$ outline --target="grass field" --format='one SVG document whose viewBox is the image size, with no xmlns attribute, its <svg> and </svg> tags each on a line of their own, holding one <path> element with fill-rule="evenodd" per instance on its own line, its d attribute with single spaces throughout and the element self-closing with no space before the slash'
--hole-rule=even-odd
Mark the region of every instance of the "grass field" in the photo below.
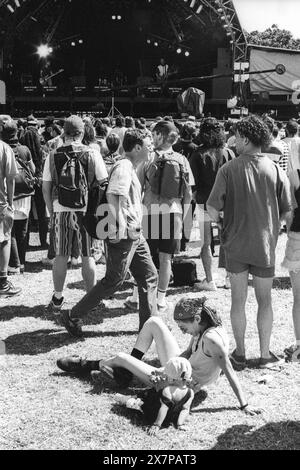
<svg viewBox="0 0 300 470">
<path fill-rule="evenodd" d="M 249 418 L 237 408 L 238 402 L 224 376 L 220 377 L 218 383 L 208 388 L 206 399 L 202 393 L 195 398 L 187 432 L 181 432 L 172 427 L 161 430 L 157 437 L 148 437 L 140 415 L 115 404 L 114 396 L 119 390 L 108 381 L 101 386 L 94 386 L 90 379 L 65 375 L 56 366 L 56 360 L 60 357 L 71 354 L 77 354 L 93 359 L 106 358 L 120 351 L 130 351 L 137 336 L 138 316 L 123 310 L 123 302 L 130 292 L 130 286 L 126 284 L 121 292 L 116 293 L 113 300 L 105 301 L 106 308 L 94 312 L 86 318 L 84 329 L 86 337 L 82 340 L 73 340 L 64 329 L 58 326 L 46 308 L 52 296 L 52 271 L 43 269 L 40 260 L 46 254 L 35 247 L 28 254 L 28 262 L 25 274 L 11 279 L 23 288 L 22 295 L 13 299 L 0 299 L 0 339 L 5 341 L 6 355 L 0 356 L 0 402 L 1 406 L 0 449 L 60 449 L 141 450 L 250 449 L 300 449 L 300 365 L 286 364 L 281 372 L 268 372 L 274 379 L 266 384 L 258 384 L 259 378 L 267 373 L 256 368 L 259 356 L 258 337 L 256 327 L 256 305 L 253 289 L 250 282 L 247 309 L 248 322 L 246 343 L 249 367 L 238 375 L 251 404 L 265 408 L 264 414 Z M 274 321 L 271 350 L 282 356 L 283 349 L 294 341 L 291 313 L 292 296 L 288 274 L 280 269 L 280 263 L 283 258 L 286 236 L 282 235 L 279 241 L 277 257 L 278 265 L 273 293 Z M 65 294 L 67 303 L 70 307 L 83 296 L 84 292 L 80 269 L 68 270 Z M 229 316 L 230 306 L 230 292 L 220 287 L 217 292 L 207 294 L 220 313 L 233 345 Z M 183 295 L 202 296 L 196 288 L 170 289 L 168 300 L 174 302 Z M 183 349 L 190 339 L 182 335 L 174 322 L 171 313 L 164 318 Z M 143 385 L 136 381 L 126 394 L 132 395 Z M 217 269 L 217 285 L 223 286 L 224 272 Z M 200 249 L 190 249 L 187 256 L 194 257 Z M 104 274 L 104 268 L 100 264 L 97 268 L 99 278 Z M 155 358 L 154 347 L 146 358 L 151 360 Z M 38 244 L 34 233 L 31 237 L 31 245 Z M 197 260 L 199 277 L 203 277 L 202 268 Z"/>
</svg>

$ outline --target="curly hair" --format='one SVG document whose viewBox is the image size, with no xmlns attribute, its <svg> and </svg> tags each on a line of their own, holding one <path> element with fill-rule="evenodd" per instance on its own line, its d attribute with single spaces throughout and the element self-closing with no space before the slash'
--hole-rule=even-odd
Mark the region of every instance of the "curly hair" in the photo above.
<svg viewBox="0 0 300 470">
<path fill-rule="evenodd" d="M 197 143 L 207 149 L 216 148 L 223 148 L 225 144 L 226 140 L 224 129 L 221 123 L 220 124 L 216 118 L 205 118 L 201 124 L 199 133 L 197 139 Z"/>
<path fill-rule="evenodd" d="M 236 123 L 235 129 L 239 132 L 240 136 L 248 138 L 251 143 L 257 147 L 268 147 L 270 143 L 271 137 L 269 129 L 266 123 L 262 119 L 254 115 L 250 115 L 252 116 L 247 117 Z"/>
</svg>

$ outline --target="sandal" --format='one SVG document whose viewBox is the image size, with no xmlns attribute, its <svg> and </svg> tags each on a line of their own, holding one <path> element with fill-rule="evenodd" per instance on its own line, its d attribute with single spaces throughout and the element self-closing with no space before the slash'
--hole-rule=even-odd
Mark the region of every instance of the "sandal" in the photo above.
<svg viewBox="0 0 300 470">
<path fill-rule="evenodd" d="M 282 365 L 284 361 L 270 351 L 271 358 L 260 358 L 259 363 L 259 368 L 262 369 L 275 369 Z"/>
</svg>

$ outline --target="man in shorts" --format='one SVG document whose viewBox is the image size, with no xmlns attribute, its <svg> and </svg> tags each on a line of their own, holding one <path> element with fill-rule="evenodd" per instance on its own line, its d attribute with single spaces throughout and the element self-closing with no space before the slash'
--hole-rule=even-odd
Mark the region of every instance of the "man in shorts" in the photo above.
<svg viewBox="0 0 300 470">
<path fill-rule="evenodd" d="M 51 232 L 54 238 L 53 243 L 55 254 L 56 254 L 53 266 L 53 275 L 54 291 L 50 306 L 54 313 L 58 313 L 61 309 L 64 301 L 63 290 L 66 277 L 68 259 L 72 254 L 72 247 L 82 258 L 82 275 L 85 282 L 87 291 L 91 290 L 96 283 L 96 268 L 95 261 L 93 257 L 93 242 L 83 225 L 83 218 L 87 208 L 75 209 L 63 206 L 58 201 L 58 196 L 56 188 L 57 184 L 57 171 L 54 164 L 55 152 L 52 152 L 47 158 L 45 163 L 43 175 L 43 192 L 46 204 L 51 217 Z M 67 151 L 72 148 L 72 152 L 84 154 L 81 160 L 84 170 L 89 177 L 90 181 L 96 180 L 101 182 L 107 179 L 107 172 L 102 158 L 99 152 L 82 144 L 82 140 L 84 135 L 84 124 L 81 118 L 77 116 L 72 116 L 65 121 L 64 130 L 65 137 L 63 146 L 59 149 L 61 157 L 59 158 L 64 158 L 63 148 Z"/>
<path fill-rule="evenodd" d="M 164 121 L 160 121 L 155 126 L 153 130 L 153 142 L 155 151 L 150 160 L 145 165 L 140 167 L 139 174 L 140 179 L 144 193 L 144 208 L 146 211 L 143 224 L 152 257 L 155 264 L 159 271 L 158 294 L 157 301 L 158 313 L 163 313 L 168 310 L 168 305 L 166 301 L 166 293 L 170 280 L 172 269 L 172 259 L 174 255 L 180 252 L 184 217 L 189 210 L 192 197 L 192 187 L 194 184 L 194 178 L 188 161 L 185 156 L 175 152 L 172 147 L 176 142 L 178 138 L 178 133 L 176 127 L 172 122 Z M 161 157 L 168 159 L 178 159 L 188 177 L 188 185 L 184 186 L 184 193 L 182 198 L 178 198 L 166 199 L 154 192 L 150 182 L 150 174 L 152 165 Z"/>
<path fill-rule="evenodd" d="M 14 195 L 15 179 L 18 173 L 13 150 L 5 143 L 0 140 L 0 296 L 14 296 L 20 293 L 21 289 L 13 286 L 11 282 L 7 280 L 7 274 L 10 255 L 11 241 L 11 231 L 13 226 L 14 218 L 13 199 Z M 0 133 L 1 135 L 4 123 L 8 121 L 5 116 L 0 116 Z"/>
<path fill-rule="evenodd" d="M 232 364 L 238 369 L 242 369 L 246 366 L 245 343 L 244 345 L 246 326 L 245 305 L 247 297 L 249 273 L 253 275 L 253 281 L 258 307 L 257 322 L 259 335 L 261 356 L 259 364 L 260 368 L 269 368 L 276 367 L 278 362 L 277 356 L 270 352 L 270 342 L 273 320 L 271 292 L 275 270 L 275 251 L 282 220 L 289 218 L 292 207 L 290 186 L 287 176 L 279 166 L 261 153 L 261 148 L 268 145 L 270 139 L 268 126 L 256 116 L 250 116 L 238 122 L 236 126 L 236 146 L 239 157 L 220 168 L 213 188 L 207 203 L 208 212 L 213 221 L 220 222 L 220 212 L 224 210 L 224 218 L 222 230 L 222 237 L 226 260 L 226 269 L 230 273 L 231 291 L 231 321 L 236 344 L 236 348 L 231 355 Z"/>
</svg>

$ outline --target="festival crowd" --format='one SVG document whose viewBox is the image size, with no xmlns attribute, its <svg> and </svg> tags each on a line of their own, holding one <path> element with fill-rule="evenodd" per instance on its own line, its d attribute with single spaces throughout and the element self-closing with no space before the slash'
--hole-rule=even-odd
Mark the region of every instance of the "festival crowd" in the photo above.
<svg viewBox="0 0 300 470">
<path fill-rule="evenodd" d="M 273 319 L 271 291 L 275 274 L 275 251 L 280 232 L 287 231 L 286 253 L 282 265 L 290 274 L 294 301 L 292 311 L 296 342 L 284 350 L 286 361 L 300 362 L 300 142 L 298 121 L 292 119 L 284 124 L 267 115 L 253 115 L 239 120 L 222 122 L 210 116 L 197 121 L 193 116 L 176 122 L 171 116 L 158 117 L 152 122 L 131 117 L 101 118 L 73 115 L 64 119 L 46 118 L 42 125 L 32 114 L 25 120 L 14 121 L 10 116 L 0 115 L 0 297 L 14 297 L 22 291 L 9 278 L 26 271 L 26 256 L 29 246 L 30 228 L 36 219 L 41 247 L 48 255 L 40 261 L 53 269 L 53 295 L 48 309 L 72 337 L 83 337 L 82 319 L 105 299 L 110 299 L 128 278 L 132 279 L 133 291 L 123 307 L 139 313 L 139 334 L 133 351 L 129 354 L 121 352 L 113 358 L 89 361 L 74 356 L 58 359 L 57 366 L 68 373 L 91 373 L 95 381 L 107 374 L 123 388 L 128 387 L 134 375 L 151 388 L 146 398 L 131 400 L 131 406 L 142 411 L 150 423 L 149 434 L 156 433 L 168 417 L 174 419 L 179 429 L 183 429 L 195 394 L 218 378 L 222 370 L 228 380 L 243 412 L 253 414 L 261 412 L 247 401 L 236 373 L 247 366 L 245 338 L 248 279 L 252 274 L 257 306 L 257 324 L 260 348 L 259 368 L 264 369 L 279 368 L 282 361 L 270 348 Z M 184 254 L 195 223 L 199 223 L 200 257 L 206 277 L 195 285 L 200 292 L 217 292 L 213 265 L 214 229 L 218 228 L 220 242 L 219 267 L 224 269 L 224 287 L 231 290 L 231 323 L 236 346 L 230 354 L 228 338 L 220 316 L 204 297 L 194 299 L 186 295 L 174 307 L 174 319 L 181 331 L 193 337 L 183 353 L 162 318 L 172 307 L 167 300 L 168 287 L 175 275 L 176 254 L 182 253 L 181 275 L 186 274 L 186 285 L 195 281 L 189 278 L 193 265 Z M 86 293 L 80 301 L 69 310 L 64 310 L 64 289 L 69 261 L 74 265 L 81 264 Z M 162 367 L 156 369 L 142 360 L 154 340 Z M 97 281 L 96 263 L 106 264 L 105 276 Z"/>
</svg>

